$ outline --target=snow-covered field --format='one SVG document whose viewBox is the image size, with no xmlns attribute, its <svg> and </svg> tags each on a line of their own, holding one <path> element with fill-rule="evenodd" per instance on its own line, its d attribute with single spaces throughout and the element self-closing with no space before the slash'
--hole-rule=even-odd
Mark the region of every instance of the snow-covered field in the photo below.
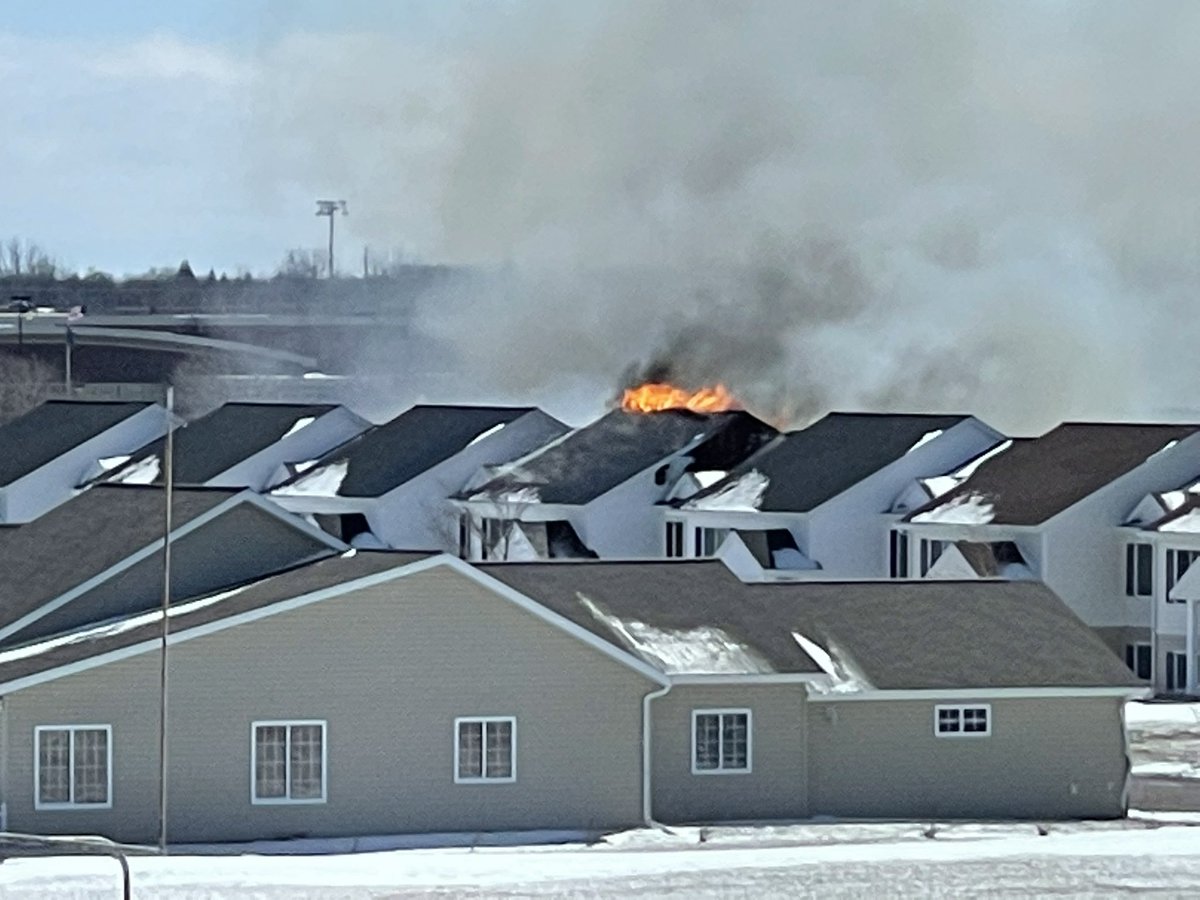
<svg viewBox="0 0 1200 900">
<path fill-rule="evenodd" d="M 636 894 L 642 897 L 855 897 L 864 895 L 942 897 L 1054 895 L 1060 897 L 1092 897 L 1135 892 L 1161 896 L 1200 896 L 1200 813 L 1139 813 L 1122 822 L 962 824 L 898 823 L 807 823 L 792 825 L 637 830 L 608 836 L 600 842 L 403 849 L 380 849 L 420 843 L 420 839 L 367 839 L 356 844 L 369 852 L 349 853 L 349 842 L 286 846 L 291 855 L 267 854 L 281 848 L 260 845 L 214 856 L 221 848 L 181 848 L 169 858 L 131 857 L 134 897 L 177 898 L 221 897 L 277 900 L 296 897 L 600 897 Z M 1135 762 L 1135 777 L 1200 783 L 1200 705 L 1134 704 L 1127 715 Z M 0 865 L 0 897 L 31 899 L 120 897 L 119 867 L 107 858 L 12 859 Z"/>
</svg>

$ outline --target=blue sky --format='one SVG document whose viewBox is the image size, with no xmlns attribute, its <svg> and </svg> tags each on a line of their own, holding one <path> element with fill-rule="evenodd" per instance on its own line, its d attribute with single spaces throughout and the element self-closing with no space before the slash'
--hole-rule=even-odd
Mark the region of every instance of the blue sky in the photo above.
<svg viewBox="0 0 1200 900">
<path fill-rule="evenodd" d="M 290 246 L 321 246 L 323 221 L 313 218 L 313 200 L 319 196 L 345 196 L 348 189 L 336 172 L 322 172 L 322 147 L 310 142 L 329 130 L 297 112 L 319 107 L 329 84 L 353 78 L 360 67 L 354 48 L 368 44 L 375 59 L 385 55 L 380 42 L 393 42 L 413 58 L 434 58 L 468 31 L 480 4 L 375 0 L 47 0 L 7 5 L 0 23 L 0 79 L 16 126 L 0 144 L 0 234 L 34 240 L 71 268 L 131 273 L 189 258 L 196 269 L 269 271 Z M 364 243 L 395 243 L 395 232 L 367 227 L 372 213 L 370 196 L 346 196 L 352 212 L 342 225 L 347 257 L 359 258 Z M 339 121 L 339 102 L 327 105 L 329 128 Z"/>
</svg>

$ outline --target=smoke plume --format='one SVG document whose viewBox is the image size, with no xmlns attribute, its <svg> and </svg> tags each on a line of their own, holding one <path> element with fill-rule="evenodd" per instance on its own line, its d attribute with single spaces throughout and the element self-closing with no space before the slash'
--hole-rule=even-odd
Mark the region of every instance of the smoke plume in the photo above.
<svg viewBox="0 0 1200 900">
<path fill-rule="evenodd" d="M 1197 4 L 862 2 L 611 0 L 598 4 L 518 3 L 469 8 L 474 17 L 433 49 L 378 35 L 333 38 L 316 57 L 294 42 L 265 52 L 259 182 L 333 185 L 351 201 L 353 234 L 376 245 L 413 247 L 425 258 L 479 265 L 487 275 L 421 304 L 418 329 L 453 349 L 438 401 L 492 397 L 548 404 L 587 395 L 606 399 L 626 380 L 661 371 L 691 386 L 723 381 L 755 411 L 799 423 L 832 408 L 973 411 L 1003 428 L 1033 432 L 1066 418 L 1162 416 L 1197 405 L 1189 329 L 1200 239 L 1200 108 Z"/>
</svg>

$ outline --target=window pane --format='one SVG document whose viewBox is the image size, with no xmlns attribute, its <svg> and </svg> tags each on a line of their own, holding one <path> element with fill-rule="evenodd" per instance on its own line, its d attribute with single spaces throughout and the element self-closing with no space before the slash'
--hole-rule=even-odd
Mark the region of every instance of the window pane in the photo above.
<svg viewBox="0 0 1200 900">
<path fill-rule="evenodd" d="M 487 723 L 486 762 L 485 776 L 489 778 L 507 778 L 512 776 L 512 723 L 505 721 Z"/>
<path fill-rule="evenodd" d="M 988 730 L 987 723 L 987 710 L 984 708 L 967 708 L 962 711 L 962 728 L 963 732 L 985 732 Z"/>
<path fill-rule="evenodd" d="M 748 723 L 746 714 L 724 714 L 722 718 L 722 769 L 746 769 L 748 762 Z"/>
<path fill-rule="evenodd" d="M 702 770 L 717 769 L 720 764 L 720 716 L 713 714 L 703 714 L 695 716 L 695 767 Z"/>
<path fill-rule="evenodd" d="M 1130 596 L 1135 596 L 1135 548 L 1133 544 L 1126 545 L 1125 564 L 1125 595 Z"/>
<path fill-rule="evenodd" d="M 482 776 L 483 770 L 483 726 L 481 722 L 460 722 L 458 736 L 458 778 L 477 778 Z"/>
<path fill-rule="evenodd" d="M 290 748 L 290 798 L 295 799 L 318 799 L 322 796 L 323 774 L 323 727 L 319 725 L 297 725 L 290 728 L 291 735 Z"/>
<path fill-rule="evenodd" d="M 1150 679 L 1152 674 L 1152 659 L 1151 646 L 1145 644 L 1137 646 L 1137 664 L 1136 673 L 1139 678 Z"/>
<path fill-rule="evenodd" d="M 74 776 L 75 782 L 74 803 L 106 803 L 108 799 L 108 732 L 102 729 L 74 730 Z"/>
<path fill-rule="evenodd" d="M 1153 556 L 1151 544 L 1140 544 L 1136 546 L 1137 566 L 1137 596 L 1151 596 L 1153 592 Z"/>
<path fill-rule="evenodd" d="M 286 796 L 286 726 L 258 726 L 255 730 L 255 797 L 262 799 L 271 798 L 282 798 Z"/>
<path fill-rule="evenodd" d="M 70 735 L 68 730 L 38 731 L 39 774 L 38 779 L 39 802 L 44 803 L 66 803 L 70 801 L 69 767 Z"/>
<path fill-rule="evenodd" d="M 960 723 L 960 710 L 952 708 L 938 709 L 938 729 L 939 733 L 956 733 L 961 730 Z"/>
</svg>

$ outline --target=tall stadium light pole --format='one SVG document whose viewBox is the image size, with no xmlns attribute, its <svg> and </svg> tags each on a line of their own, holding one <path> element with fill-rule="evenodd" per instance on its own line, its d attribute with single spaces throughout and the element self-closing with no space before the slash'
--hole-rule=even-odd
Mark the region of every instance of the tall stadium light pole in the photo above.
<svg viewBox="0 0 1200 900">
<path fill-rule="evenodd" d="M 348 214 L 346 200 L 316 200 L 317 208 L 316 215 L 328 217 L 329 221 L 328 254 L 328 277 L 334 277 L 334 249 L 335 215 L 339 212 L 344 216 Z"/>
</svg>

